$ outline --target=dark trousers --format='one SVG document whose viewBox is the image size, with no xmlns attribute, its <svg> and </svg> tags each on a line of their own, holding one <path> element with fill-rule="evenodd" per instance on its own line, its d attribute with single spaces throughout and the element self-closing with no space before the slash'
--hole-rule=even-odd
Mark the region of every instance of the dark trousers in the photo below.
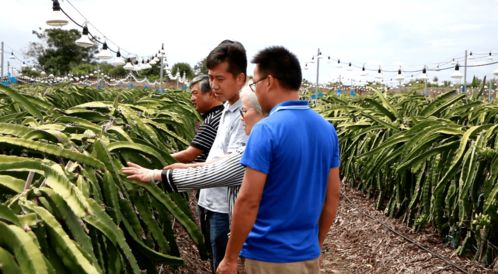
<svg viewBox="0 0 498 274">
<path fill-rule="evenodd" d="M 229 215 L 224 213 L 219 213 L 208 210 L 198 206 L 201 228 L 201 229 L 205 239 L 205 243 L 207 247 L 212 247 L 210 248 L 211 254 L 211 265 L 212 273 L 215 273 L 217 267 L 222 260 L 224 256 L 228 240 L 229 226 Z"/>
</svg>

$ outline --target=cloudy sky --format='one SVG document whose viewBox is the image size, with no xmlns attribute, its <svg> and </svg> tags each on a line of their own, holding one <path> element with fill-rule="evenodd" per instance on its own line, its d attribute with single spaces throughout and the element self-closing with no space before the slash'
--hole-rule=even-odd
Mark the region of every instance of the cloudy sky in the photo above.
<svg viewBox="0 0 498 274">
<path fill-rule="evenodd" d="M 90 23 L 90 32 L 109 38 L 109 47 L 142 56 L 149 56 L 157 52 L 164 41 L 169 63 L 187 62 L 193 65 L 207 55 L 211 49 L 224 39 L 238 40 L 245 45 L 249 60 L 259 50 L 272 45 L 283 45 L 296 54 L 304 67 L 320 49 L 324 57 L 320 63 L 320 82 L 335 80 L 340 76 L 344 80 L 354 79 L 359 82 L 362 65 L 371 70 L 367 77 L 374 78 L 378 69 L 395 71 L 401 66 L 402 70 L 421 70 L 425 64 L 428 68 L 447 67 L 452 59 L 462 60 L 465 49 L 482 58 L 469 60 L 470 65 L 498 61 L 498 0 L 375 0 L 319 1 L 315 0 L 297 1 L 175 0 L 105 0 L 59 0 L 62 8 L 79 23 L 86 21 L 70 4 L 77 8 Z M 7 53 L 12 50 L 19 56 L 26 51 L 30 41 L 36 41 L 36 37 L 31 34 L 31 30 L 47 27 L 45 22 L 51 15 L 51 0 L 4 0 L 1 5 L 2 13 L 0 17 L 0 41 L 5 41 Z M 496 64 L 488 66 L 468 69 L 469 79 L 472 75 L 494 77 L 492 73 L 498 68 Z M 308 64 L 309 69 L 304 71 L 304 77 L 312 82 L 316 81 L 316 64 Z M 450 79 L 451 69 L 443 72 L 428 72 L 430 78 Z M 396 77 L 396 73 L 383 72 L 383 77 L 387 81 Z M 421 72 L 406 73 L 404 78 L 417 77 Z M 351 71 L 346 70 L 350 61 L 355 68 Z M 492 61 L 485 56 L 490 52 L 495 56 Z M 338 69 L 337 59 L 346 65 Z M 73 23 L 63 28 L 77 28 Z M 248 71 L 250 76 L 254 67 L 250 65 Z M 333 61 L 327 63 L 328 55 Z"/>
</svg>

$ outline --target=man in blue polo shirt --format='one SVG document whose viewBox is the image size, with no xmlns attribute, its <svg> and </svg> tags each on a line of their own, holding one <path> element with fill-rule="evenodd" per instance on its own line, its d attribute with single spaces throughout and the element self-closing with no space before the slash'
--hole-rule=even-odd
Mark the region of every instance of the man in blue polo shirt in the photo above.
<svg viewBox="0 0 498 274">
<path fill-rule="evenodd" d="M 339 147 L 337 135 L 334 127 L 308 106 L 305 101 L 298 101 L 302 76 L 299 62 L 296 56 L 283 47 L 270 47 L 259 52 L 252 61 L 256 66 L 254 70 L 253 82 L 250 86 L 256 94 L 262 109 L 270 115 L 256 124 L 252 130 L 241 163 L 246 166 L 245 176 L 234 207 L 230 237 L 224 259 L 218 269 L 218 273 L 235 273 L 239 254 L 245 259 L 246 273 L 319 273 L 319 259 L 321 246 L 335 218 L 339 202 L 340 181 L 339 174 Z"/>
</svg>

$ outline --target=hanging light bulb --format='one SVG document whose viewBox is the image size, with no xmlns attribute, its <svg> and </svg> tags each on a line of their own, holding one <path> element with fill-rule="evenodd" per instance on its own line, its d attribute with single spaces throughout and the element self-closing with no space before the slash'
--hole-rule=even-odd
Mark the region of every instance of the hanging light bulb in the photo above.
<svg viewBox="0 0 498 274">
<path fill-rule="evenodd" d="M 116 54 L 116 57 L 112 63 L 113 65 L 117 66 L 121 66 L 125 64 L 124 58 L 122 58 L 121 54 L 119 48 Z"/>
<path fill-rule="evenodd" d="M 451 65 L 456 65 L 456 63 L 455 58 L 452 58 Z"/>
<path fill-rule="evenodd" d="M 52 19 L 50 19 L 46 21 L 47 25 L 57 27 L 63 26 L 69 23 L 68 22 L 68 21 L 62 13 L 60 5 L 58 1 L 59 0 L 53 0 L 53 10 Z"/>
<path fill-rule="evenodd" d="M 314 59 L 315 61 L 315 56 L 312 56 L 311 61 L 308 63 L 313 64 L 315 63 Z"/>
<path fill-rule="evenodd" d="M 348 71 L 352 71 L 352 64 L 353 63 L 349 62 L 348 67 L 347 71 L 348 69 Z"/>
<path fill-rule="evenodd" d="M 128 58 L 126 63 L 123 67 L 123 69 L 130 71 L 134 69 L 133 64 L 132 66 L 131 60 L 132 59 Z"/>
<path fill-rule="evenodd" d="M 361 76 L 367 76 L 368 74 L 365 69 L 365 68 L 364 64 L 362 67 L 362 71 Z"/>
<path fill-rule="evenodd" d="M 470 60 L 472 60 L 476 58 L 474 57 L 472 52 L 470 50 L 468 58 Z"/>
<path fill-rule="evenodd" d="M 135 71 L 139 71 L 141 70 L 141 66 L 138 60 L 137 59 L 134 63 L 134 67 L 133 70 Z"/>
<path fill-rule="evenodd" d="M 401 81 L 405 80 L 404 79 L 404 77 L 401 70 L 401 67 L 400 67 L 397 74 L 396 80 Z"/>
<path fill-rule="evenodd" d="M 382 75 L 381 67 L 379 65 L 379 68 L 377 72 L 378 72 L 377 76 L 375 77 L 378 79 L 382 79 L 383 78 Z"/>
<path fill-rule="evenodd" d="M 422 73 L 419 78 L 419 79 L 423 80 L 427 80 L 428 79 L 426 67 L 425 65 L 422 71 Z"/>
<path fill-rule="evenodd" d="M 87 25 L 85 24 L 83 28 L 81 37 L 77 40 L 75 41 L 76 45 L 77 45 L 84 48 L 88 48 L 93 46 L 95 44 L 88 38 L 89 33 Z"/>
<path fill-rule="evenodd" d="M 337 68 L 342 68 L 342 65 L 340 59 L 338 59 L 337 64 Z"/>
<path fill-rule="evenodd" d="M 308 64 L 306 62 L 305 65 L 304 70 L 308 70 Z"/>
<path fill-rule="evenodd" d="M 329 63 L 330 64 L 332 60 L 330 56 L 328 56 L 327 59 L 327 63 Z"/>
<path fill-rule="evenodd" d="M 151 61 L 147 60 L 143 66 L 143 69 L 151 69 L 152 67 L 149 62 Z"/>
<path fill-rule="evenodd" d="M 13 60 L 16 59 L 14 54 L 12 51 L 11 54 L 9 58 L 9 59 Z"/>
<path fill-rule="evenodd" d="M 112 54 L 111 54 L 110 50 L 109 50 L 106 42 L 104 42 L 103 45 L 102 50 L 97 54 L 97 58 L 98 58 L 102 60 L 107 60 L 112 58 Z"/>
<path fill-rule="evenodd" d="M 493 60 L 492 52 L 490 51 L 488 56 L 488 60 L 490 61 L 494 61 Z"/>
<path fill-rule="evenodd" d="M 154 65 L 157 64 L 158 60 L 157 62 L 154 56 L 152 56 L 149 62 L 150 65 Z"/>
<path fill-rule="evenodd" d="M 460 79 L 463 77 L 460 71 L 459 70 L 460 67 L 458 63 L 455 65 L 455 69 L 452 75 L 451 74 L 451 78 L 459 80 Z"/>
<path fill-rule="evenodd" d="M 156 63 L 160 61 L 160 60 L 157 55 L 156 53 L 153 60 L 156 62 Z"/>
</svg>

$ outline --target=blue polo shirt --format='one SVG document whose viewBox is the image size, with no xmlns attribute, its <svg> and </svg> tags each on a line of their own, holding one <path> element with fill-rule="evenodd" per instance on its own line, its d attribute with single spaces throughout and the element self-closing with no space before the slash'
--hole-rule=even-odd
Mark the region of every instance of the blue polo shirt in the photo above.
<svg viewBox="0 0 498 274">
<path fill-rule="evenodd" d="M 268 117 L 258 122 L 252 129 L 241 163 L 243 165 L 267 174 L 267 180 L 265 184 L 256 221 L 245 242 L 240 255 L 250 259 L 269 262 L 294 262 L 314 259 L 320 256 L 320 252 L 318 235 L 319 229 L 319 220 L 325 200 L 330 169 L 340 166 L 338 138 L 334 127 L 317 113 L 308 107 L 307 102 L 303 101 L 286 101 L 274 107 Z"/>
</svg>

